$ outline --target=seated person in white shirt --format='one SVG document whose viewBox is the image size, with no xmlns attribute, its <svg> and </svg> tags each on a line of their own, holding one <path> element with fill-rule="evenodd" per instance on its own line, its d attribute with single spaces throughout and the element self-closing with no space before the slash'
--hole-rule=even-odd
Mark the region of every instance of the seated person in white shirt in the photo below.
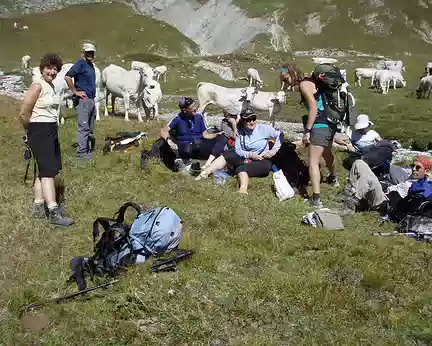
<svg viewBox="0 0 432 346">
<path fill-rule="evenodd" d="M 338 144 L 345 145 L 350 152 L 362 152 L 366 148 L 377 143 L 377 142 L 383 140 L 380 136 L 376 131 L 371 129 L 374 124 L 370 121 L 368 116 L 365 114 L 360 114 L 357 118 L 354 128 L 355 130 L 353 131 L 349 128 L 346 132 L 346 136 L 342 136 L 337 142 Z"/>
</svg>

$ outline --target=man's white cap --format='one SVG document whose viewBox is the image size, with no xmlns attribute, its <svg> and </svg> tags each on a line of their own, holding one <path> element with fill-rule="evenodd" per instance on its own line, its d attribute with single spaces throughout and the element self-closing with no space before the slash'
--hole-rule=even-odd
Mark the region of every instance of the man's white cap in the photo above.
<svg viewBox="0 0 432 346">
<path fill-rule="evenodd" d="M 358 130 L 367 128 L 374 125 L 369 119 L 369 117 L 365 114 L 362 114 L 358 115 L 355 125 L 355 129 Z"/>
<path fill-rule="evenodd" d="M 89 43 L 84 43 L 82 47 L 82 50 L 85 52 L 91 51 L 95 52 L 96 50 L 95 46 L 93 44 Z"/>
</svg>

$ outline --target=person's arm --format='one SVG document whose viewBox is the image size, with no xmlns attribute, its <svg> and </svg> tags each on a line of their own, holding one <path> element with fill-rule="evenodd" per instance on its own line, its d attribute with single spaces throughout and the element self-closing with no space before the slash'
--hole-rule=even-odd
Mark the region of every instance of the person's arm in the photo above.
<svg viewBox="0 0 432 346">
<path fill-rule="evenodd" d="M 229 117 L 228 120 L 232 128 L 234 133 L 233 134 L 234 137 L 236 137 L 238 132 L 237 125 L 238 121 L 236 119 Z"/>
<path fill-rule="evenodd" d="M 35 83 L 30 86 L 25 95 L 24 98 L 20 111 L 20 121 L 25 131 L 27 131 L 31 115 L 36 102 L 42 90 L 41 84 Z"/>
<path fill-rule="evenodd" d="M 163 127 L 162 128 L 160 132 L 161 136 L 164 140 L 168 140 L 170 136 L 170 130 L 171 130 L 169 126 L 170 125 L 167 125 Z"/>
<path fill-rule="evenodd" d="M 300 83 L 300 92 L 302 95 L 304 100 L 308 106 L 308 117 L 305 130 L 305 133 L 303 137 L 303 142 L 309 143 L 310 132 L 315 122 L 318 112 L 318 106 L 314 96 L 313 87 L 313 83 L 308 81 L 304 81 Z"/>
<path fill-rule="evenodd" d="M 268 138 L 275 138 L 275 143 L 270 151 L 267 152 L 264 156 L 264 158 L 270 158 L 274 156 L 279 150 L 282 144 L 280 139 L 281 135 L 281 131 L 274 129 L 272 126 L 266 125 L 264 129 L 265 136 Z"/>
<path fill-rule="evenodd" d="M 248 151 L 244 150 L 241 145 L 241 137 L 242 137 L 240 133 L 238 133 L 236 137 L 235 146 L 235 151 L 240 157 L 245 158 L 249 158 L 249 154 L 250 155 Z"/>
<path fill-rule="evenodd" d="M 81 72 L 81 64 L 75 63 L 71 68 L 66 74 L 64 78 L 70 90 L 78 97 L 82 98 L 86 98 L 87 96 L 85 92 L 76 90 L 73 79 L 71 79 Z"/>
</svg>

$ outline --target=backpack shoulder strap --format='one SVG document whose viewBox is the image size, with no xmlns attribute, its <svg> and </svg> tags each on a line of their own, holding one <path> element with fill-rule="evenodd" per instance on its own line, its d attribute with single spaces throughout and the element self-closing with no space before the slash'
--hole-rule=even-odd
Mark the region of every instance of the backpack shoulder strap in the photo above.
<svg viewBox="0 0 432 346">
<path fill-rule="evenodd" d="M 119 223 L 123 223 L 124 221 L 124 215 L 126 211 L 129 207 L 131 207 L 136 210 L 137 214 L 137 216 L 141 214 L 142 212 L 141 207 L 137 204 L 133 202 L 127 202 L 121 207 L 120 208 L 114 216 L 114 219 L 117 215 L 116 222 Z"/>
<path fill-rule="evenodd" d="M 101 217 L 96 219 L 93 224 L 93 242 L 95 242 L 97 238 L 98 238 L 100 233 L 99 228 L 99 224 L 103 227 L 104 231 L 107 231 L 111 226 L 113 224 L 117 222 L 116 220 L 109 218 L 105 218 Z"/>
</svg>

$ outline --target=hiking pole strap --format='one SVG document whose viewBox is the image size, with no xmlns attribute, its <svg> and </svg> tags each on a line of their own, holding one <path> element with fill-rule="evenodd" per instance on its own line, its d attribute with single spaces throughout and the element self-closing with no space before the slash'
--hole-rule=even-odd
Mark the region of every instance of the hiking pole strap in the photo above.
<svg viewBox="0 0 432 346">
<path fill-rule="evenodd" d="M 123 223 L 124 221 L 124 215 L 126 211 L 129 207 L 131 207 L 136 210 L 137 214 L 137 216 L 141 214 L 142 212 L 141 207 L 137 204 L 133 202 L 127 202 L 120 208 L 114 216 L 114 218 L 116 218 L 116 222 L 119 223 Z"/>
<path fill-rule="evenodd" d="M 28 160 L 24 177 L 24 185 L 27 187 L 32 188 L 35 184 L 37 173 L 37 165 L 36 160 L 33 155 L 33 154 L 29 154 L 31 155 L 29 159 Z M 32 160 L 33 160 L 33 177 L 32 184 L 30 185 L 27 184 L 28 173 L 30 165 Z M 30 150 L 29 147 L 28 150 Z M 31 153 L 31 151 L 29 152 Z"/>
</svg>

